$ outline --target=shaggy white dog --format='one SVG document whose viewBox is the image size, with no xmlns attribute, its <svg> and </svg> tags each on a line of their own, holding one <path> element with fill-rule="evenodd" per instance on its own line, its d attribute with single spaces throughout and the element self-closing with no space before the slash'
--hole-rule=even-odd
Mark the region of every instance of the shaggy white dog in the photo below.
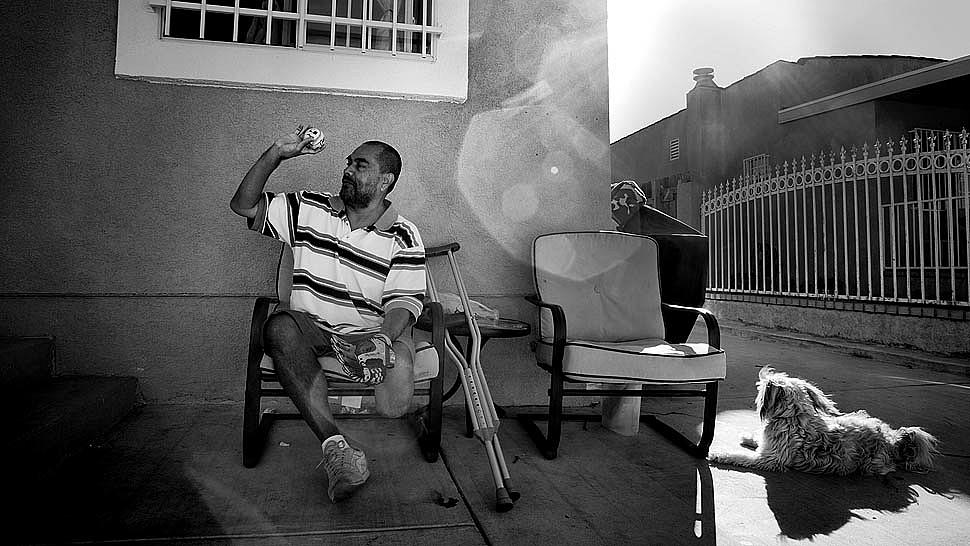
<svg viewBox="0 0 970 546">
<path fill-rule="evenodd" d="M 760 444 L 755 438 L 743 438 L 742 444 L 757 451 L 744 453 L 711 453 L 708 458 L 712 462 L 772 471 L 796 470 L 812 473 L 845 475 L 857 472 L 872 475 L 883 475 L 901 468 L 908 471 L 923 472 L 931 470 L 938 440 L 918 427 L 891 428 L 888 424 L 861 411 L 843 414 L 831 399 L 811 383 L 765 367 L 759 373 L 756 407 L 763 424 Z"/>
</svg>

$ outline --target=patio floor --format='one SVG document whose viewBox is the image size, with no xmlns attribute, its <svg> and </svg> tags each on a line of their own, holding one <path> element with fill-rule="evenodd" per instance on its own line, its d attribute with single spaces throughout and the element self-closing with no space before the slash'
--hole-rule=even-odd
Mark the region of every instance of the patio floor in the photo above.
<svg viewBox="0 0 970 546">
<path fill-rule="evenodd" d="M 447 408 L 442 459 L 432 464 L 424 462 L 404 420 L 350 419 L 340 421 L 349 437 L 366 451 L 372 474 L 367 484 L 350 500 L 333 506 L 326 497 L 325 471 L 317 467 L 321 448 L 299 420 L 275 423 L 263 461 L 253 470 L 241 466 L 241 407 L 236 405 L 151 405 L 141 408 L 100 441 L 66 463 L 19 498 L 15 508 L 5 510 L 4 543 L 121 542 L 199 544 L 403 544 L 426 543 L 495 544 L 765 544 L 806 540 L 818 544 L 962 544 L 970 534 L 970 377 L 889 363 L 856 351 L 857 357 L 819 344 L 722 331 L 722 343 L 729 356 L 728 379 L 722 384 L 714 448 L 736 447 L 739 434 L 758 425 L 751 406 L 759 367 L 767 364 L 817 383 L 845 410 L 864 409 L 896 426 L 921 425 L 942 441 L 938 469 L 928 474 L 899 473 L 885 477 L 833 477 L 786 473 L 775 474 L 712 466 L 687 456 L 646 426 L 634 437 L 617 435 L 594 423 L 566 422 L 558 460 L 544 460 L 515 420 L 505 419 L 499 432 L 515 486 L 523 495 L 511 512 L 494 511 L 494 492 L 482 444 L 463 435 L 463 415 L 456 406 Z M 676 400 L 644 402 L 644 411 L 656 411 L 690 426 L 696 425 L 700 404 Z"/>
</svg>

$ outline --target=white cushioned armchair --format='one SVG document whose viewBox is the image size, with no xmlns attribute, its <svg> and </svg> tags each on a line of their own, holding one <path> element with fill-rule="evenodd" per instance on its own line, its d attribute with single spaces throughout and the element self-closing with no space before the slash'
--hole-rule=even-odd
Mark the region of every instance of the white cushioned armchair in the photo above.
<svg viewBox="0 0 970 546">
<path fill-rule="evenodd" d="M 538 365 L 551 375 L 548 415 L 520 414 L 519 418 L 546 458 L 555 458 L 558 453 L 565 396 L 623 396 L 701 397 L 704 401 L 703 430 L 696 442 L 651 415 L 642 416 L 641 421 L 656 429 L 693 455 L 705 457 L 713 436 L 718 384 L 726 375 L 726 356 L 720 345 L 718 325 L 714 315 L 703 309 L 663 304 L 660 289 L 657 242 L 650 237 L 613 231 L 590 231 L 546 234 L 537 237 L 532 246 L 536 296 L 526 298 L 538 307 L 539 323 L 536 356 Z M 681 313 L 691 313 L 704 319 L 708 330 L 707 342 L 668 343 L 665 339 L 663 308 Z M 616 388 L 589 390 L 582 383 L 616 384 Z M 543 434 L 535 420 L 548 420 L 547 434 Z M 632 391 L 623 387 L 629 383 L 642 384 L 642 389 Z"/>
</svg>

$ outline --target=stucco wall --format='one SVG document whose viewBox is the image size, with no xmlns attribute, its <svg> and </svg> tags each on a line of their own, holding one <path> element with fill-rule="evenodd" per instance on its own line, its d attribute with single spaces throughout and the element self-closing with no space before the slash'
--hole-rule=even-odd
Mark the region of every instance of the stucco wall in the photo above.
<svg viewBox="0 0 970 546">
<path fill-rule="evenodd" d="M 686 110 L 683 110 L 662 120 L 651 126 L 652 130 L 630 135 L 613 143 L 611 147 L 613 181 L 630 180 L 646 183 L 656 179 L 684 172 L 690 170 L 689 157 L 687 153 Z M 670 161 L 670 139 L 679 138 L 681 155 L 679 159 Z M 649 178 L 643 178 L 644 173 L 649 173 Z"/>
<path fill-rule="evenodd" d="M 252 162 L 279 135 L 306 121 L 322 128 L 329 138 L 325 152 L 285 163 L 270 180 L 269 189 L 335 188 L 346 155 L 361 141 L 377 137 L 399 148 L 406 164 L 392 199 L 421 228 L 427 245 L 459 241 L 465 282 L 474 297 L 514 318 L 532 320 L 532 310 L 520 297 L 531 291 L 530 246 L 533 237 L 547 231 L 610 227 L 606 1 L 471 1 L 468 101 L 460 104 L 151 84 L 114 78 L 116 0 L 74 4 L 23 3 L 0 21 L 0 38 L 20 46 L 0 53 L 4 92 L 0 112 L 2 237 L 0 285 L 0 335 L 54 334 L 59 373 L 135 374 L 148 401 L 239 400 L 241 395 L 249 315 L 254 296 L 271 293 L 278 246 L 248 231 L 228 207 L 228 199 Z M 545 377 L 535 369 L 527 340 L 490 342 L 484 353 L 497 403 L 535 403 L 545 390 Z"/>
</svg>

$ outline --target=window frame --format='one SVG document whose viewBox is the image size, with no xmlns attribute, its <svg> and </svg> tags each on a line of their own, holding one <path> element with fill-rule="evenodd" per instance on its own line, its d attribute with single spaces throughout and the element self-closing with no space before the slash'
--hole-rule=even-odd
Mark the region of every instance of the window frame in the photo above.
<svg viewBox="0 0 970 546">
<path fill-rule="evenodd" d="M 231 41 L 165 37 L 161 14 L 167 5 L 203 7 L 215 12 L 275 14 L 296 21 L 298 40 L 304 42 L 306 19 L 299 20 L 299 12 L 307 10 L 307 0 L 297 0 L 297 12 L 281 12 L 269 9 L 255 10 L 235 7 L 209 5 L 203 0 L 188 3 L 178 0 L 118 0 L 118 28 L 115 73 L 117 78 L 183 85 L 194 85 L 464 103 L 467 98 L 468 76 L 468 25 L 470 0 L 439 0 L 434 3 L 433 25 L 423 25 L 425 32 L 438 35 L 437 44 L 424 54 L 376 49 L 363 49 L 304 43 L 304 47 L 278 46 Z M 367 28 L 409 30 L 423 26 L 398 23 L 367 20 Z M 334 26 L 345 20 L 357 24 L 361 19 L 313 15 L 310 22 L 328 18 Z M 233 38 L 239 40 L 238 16 L 234 19 Z M 397 48 L 397 37 L 392 35 L 392 50 Z M 205 23 L 200 14 L 200 37 Z M 364 47 L 368 36 L 361 34 Z M 371 3 L 364 1 L 365 11 Z"/>
</svg>

